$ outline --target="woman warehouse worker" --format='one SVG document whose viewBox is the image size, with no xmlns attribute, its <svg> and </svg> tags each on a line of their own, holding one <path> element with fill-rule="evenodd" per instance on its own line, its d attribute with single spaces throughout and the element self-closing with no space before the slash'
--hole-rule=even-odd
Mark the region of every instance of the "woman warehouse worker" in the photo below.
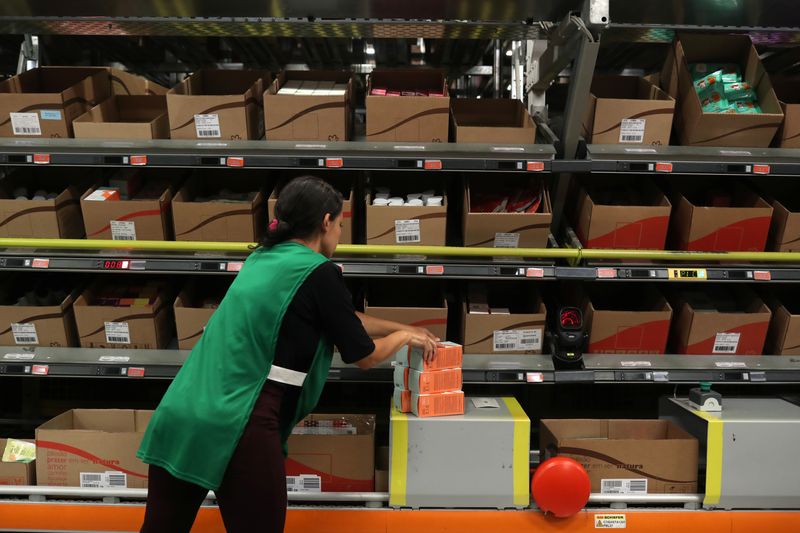
<svg viewBox="0 0 800 533">
<path fill-rule="evenodd" d="M 151 419 L 137 456 L 149 465 L 149 491 L 142 533 L 188 533 L 209 489 L 215 491 L 224 524 L 229 533 L 280 532 L 284 529 L 287 500 L 284 460 L 287 440 L 294 426 L 316 406 L 329 371 L 334 344 L 345 361 L 366 369 L 387 359 L 407 343 L 424 349 L 426 359 L 434 358 L 436 338 L 426 330 L 357 314 L 338 267 L 329 260 L 339 243 L 343 203 L 341 195 L 327 183 L 314 177 L 300 177 L 290 182 L 280 194 L 269 230 L 243 267 Z"/>
</svg>

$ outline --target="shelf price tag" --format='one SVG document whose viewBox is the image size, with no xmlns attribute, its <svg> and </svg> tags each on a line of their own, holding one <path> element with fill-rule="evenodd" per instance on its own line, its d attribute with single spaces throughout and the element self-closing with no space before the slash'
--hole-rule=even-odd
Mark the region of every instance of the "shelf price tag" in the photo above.
<svg viewBox="0 0 800 533">
<path fill-rule="evenodd" d="M 535 172 L 539 172 L 544 171 L 544 162 L 538 161 L 528 161 L 526 164 L 526 170 L 528 171 Z"/>
<path fill-rule="evenodd" d="M 244 158 L 242 157 L 227 157 L 226 160 L 226 166 L 229 167 L 244 167 L 245 165 Z"/>
<path fill-rule="evenodd" d="M 145 368 L 143 367 L 129 367 L 127 373 L 128 377 L 144 377 L 145 375 Z"/>
<path fill-rule="evenodd" d="M 49 164 L 50 162 L 50 154 L 33 154 L 33 163 L 36 164 Z"/>
<path fill-rule="evenodd" d="M 655 172 L 669 173 L 673 172 L 673 164 L 668 162 L 657 162 L 655 166 Z"/>
<path fill-rule="evenodd" d="M 606 279 L 617 278 L 618 274 L 616 268 L 597 268 L 597 278 L 602 279 Z"/>
<path fill-rule="evenodd" d="M 129 159 L 130 165 L 135 166 L 143 166 L 147 165 L 148 161 L 147 155 L 131 155 Z"/>
<path fill-rule="evenodd" d="M 526 383 L 544 383 L 544 374 L 540 372 L 526 372 Z"/>
<path fill-rule="evenodd" d="M 755 164 L 752 168 L 752 173 L 755 174 L 767 175 L 771 173 L 771 169 L 770 165 L 762 164 Z"/>
<path fill-rule="evenodd" d="M 226 271 L 231 272 L 240 272 L 243 266 L 243 262 L 228 262 L 226 267 Z"/>
<path fill-rule="evenodd" d="M 441 170 L 443 167 L 442 162 L 439 160 L 425 160 L 423 164 L 423 168 L 426 170 Z"/>
<path fill-rule="evenodd" d="M 31 369 L 31 374 L 36 375 L 40 375 L 45 376 L 49 374 L 49 366 L 47 365 L 33 365 Z"/>
<path fill-rule="evenodd" d="M 543 268 L 527 268 L 525 274 L 526 277 L 543 278 L 544 276 L 544 272 Z"/>
<path fill-rule="evenodd" d="M 691 281 L 705 281 L 708 279 L 706 269 L 690 268 L 670 268 L 667 270 L 668 274 L 668 279 L 672 280 Z"/>
<path fill-rule="evenodd" d="M 754 280 L 761 281 L 770 281 L 771 279 L 771 272 L 769 271 L 755 271 L 754 270 L 753 275 Z"/>
<path fill-rule="evenodd" d="M 33 268 L 40 269 L 45 269 L 49 268 L 49 259 L 47 258 L 34 258 L 31 263 L 31 267 Z"/>
<path fill-rule="evenodd" d="M 343 167 L 343 159 L 341 158 L 326 158 L 325 161 L 325 167 L 328 168 L 339 168 Z"/>
<path fill-rule="evenodd" d="M 426 275 L 443 275 L 444 273 L 444 267 L 441 265 L 429 265 L 427 266 L 426 267 Z"/>
</svg>

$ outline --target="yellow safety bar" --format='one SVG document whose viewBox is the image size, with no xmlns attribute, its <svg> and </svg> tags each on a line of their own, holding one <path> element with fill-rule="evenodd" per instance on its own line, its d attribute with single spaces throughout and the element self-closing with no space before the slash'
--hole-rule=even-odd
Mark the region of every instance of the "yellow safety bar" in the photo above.
<svg viewBox="0 0 800 533">
<path fill-rule="evenodd" d="M 641 250 L 580 249 L 562 248 L 481 248 L 430 246 L 364 245 L 340 245 L 337 249 L 338 255 L 412 255 L 442 257 L 506 257 L 543 259 L 677 261 L 684 262 L 703 261 L 787 263 L 800 262 L 800 252 L 700 252 Z M 0 238 L 0 248 L 80 250 L 123 250 L 177 252 L 233 252 L 246 253 L 250 251 L 252 243 L 177 241 L 123 241 L 105 240 Z"/>
</svg>

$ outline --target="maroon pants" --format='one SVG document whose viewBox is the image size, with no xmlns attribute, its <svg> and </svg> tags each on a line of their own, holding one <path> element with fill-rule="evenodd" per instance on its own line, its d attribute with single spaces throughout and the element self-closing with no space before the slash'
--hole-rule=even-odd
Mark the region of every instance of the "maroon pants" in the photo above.
<svg viewBox="0 0 800 533">
<path fill-rule="evenodd" d="M 259 396 L 248 423 L 228 466 L 220 487 L 215 492 L 224 524 L 228 533 L 247 533 L 257 531 L 265 533 L 281 533 L 284 528 L 287 500 L 284 458 L 282 452 L 279 425 L 279 414 L 284 389 L 280 386 L 267 382 Z M 176 478 L 160 467 L 150 465 L 149 470 L 149 487 L 145 519 L 140 533 L 189 533 L 199 509 L 209 491 L 199 486 Z"/>
</svg>

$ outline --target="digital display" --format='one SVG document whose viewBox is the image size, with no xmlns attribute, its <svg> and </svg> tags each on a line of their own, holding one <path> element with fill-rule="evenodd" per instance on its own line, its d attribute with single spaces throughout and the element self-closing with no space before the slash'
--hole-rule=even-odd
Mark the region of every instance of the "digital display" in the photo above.
<svg viewBox="0 0 800 533">
<path fill-rule="evenodd" d="M 679 273 L 679 277 L 686 278 L 694 278 L 698 277 L 698 272 L 695 270 L 681 270 Z"/>
<path fill-rule="evenodd" d="M 130 260 L 105 260 L 102 264 L 103 269 L 108 270 L 115 270 L 128 269 L 130 265 Z"/>
</svg>

